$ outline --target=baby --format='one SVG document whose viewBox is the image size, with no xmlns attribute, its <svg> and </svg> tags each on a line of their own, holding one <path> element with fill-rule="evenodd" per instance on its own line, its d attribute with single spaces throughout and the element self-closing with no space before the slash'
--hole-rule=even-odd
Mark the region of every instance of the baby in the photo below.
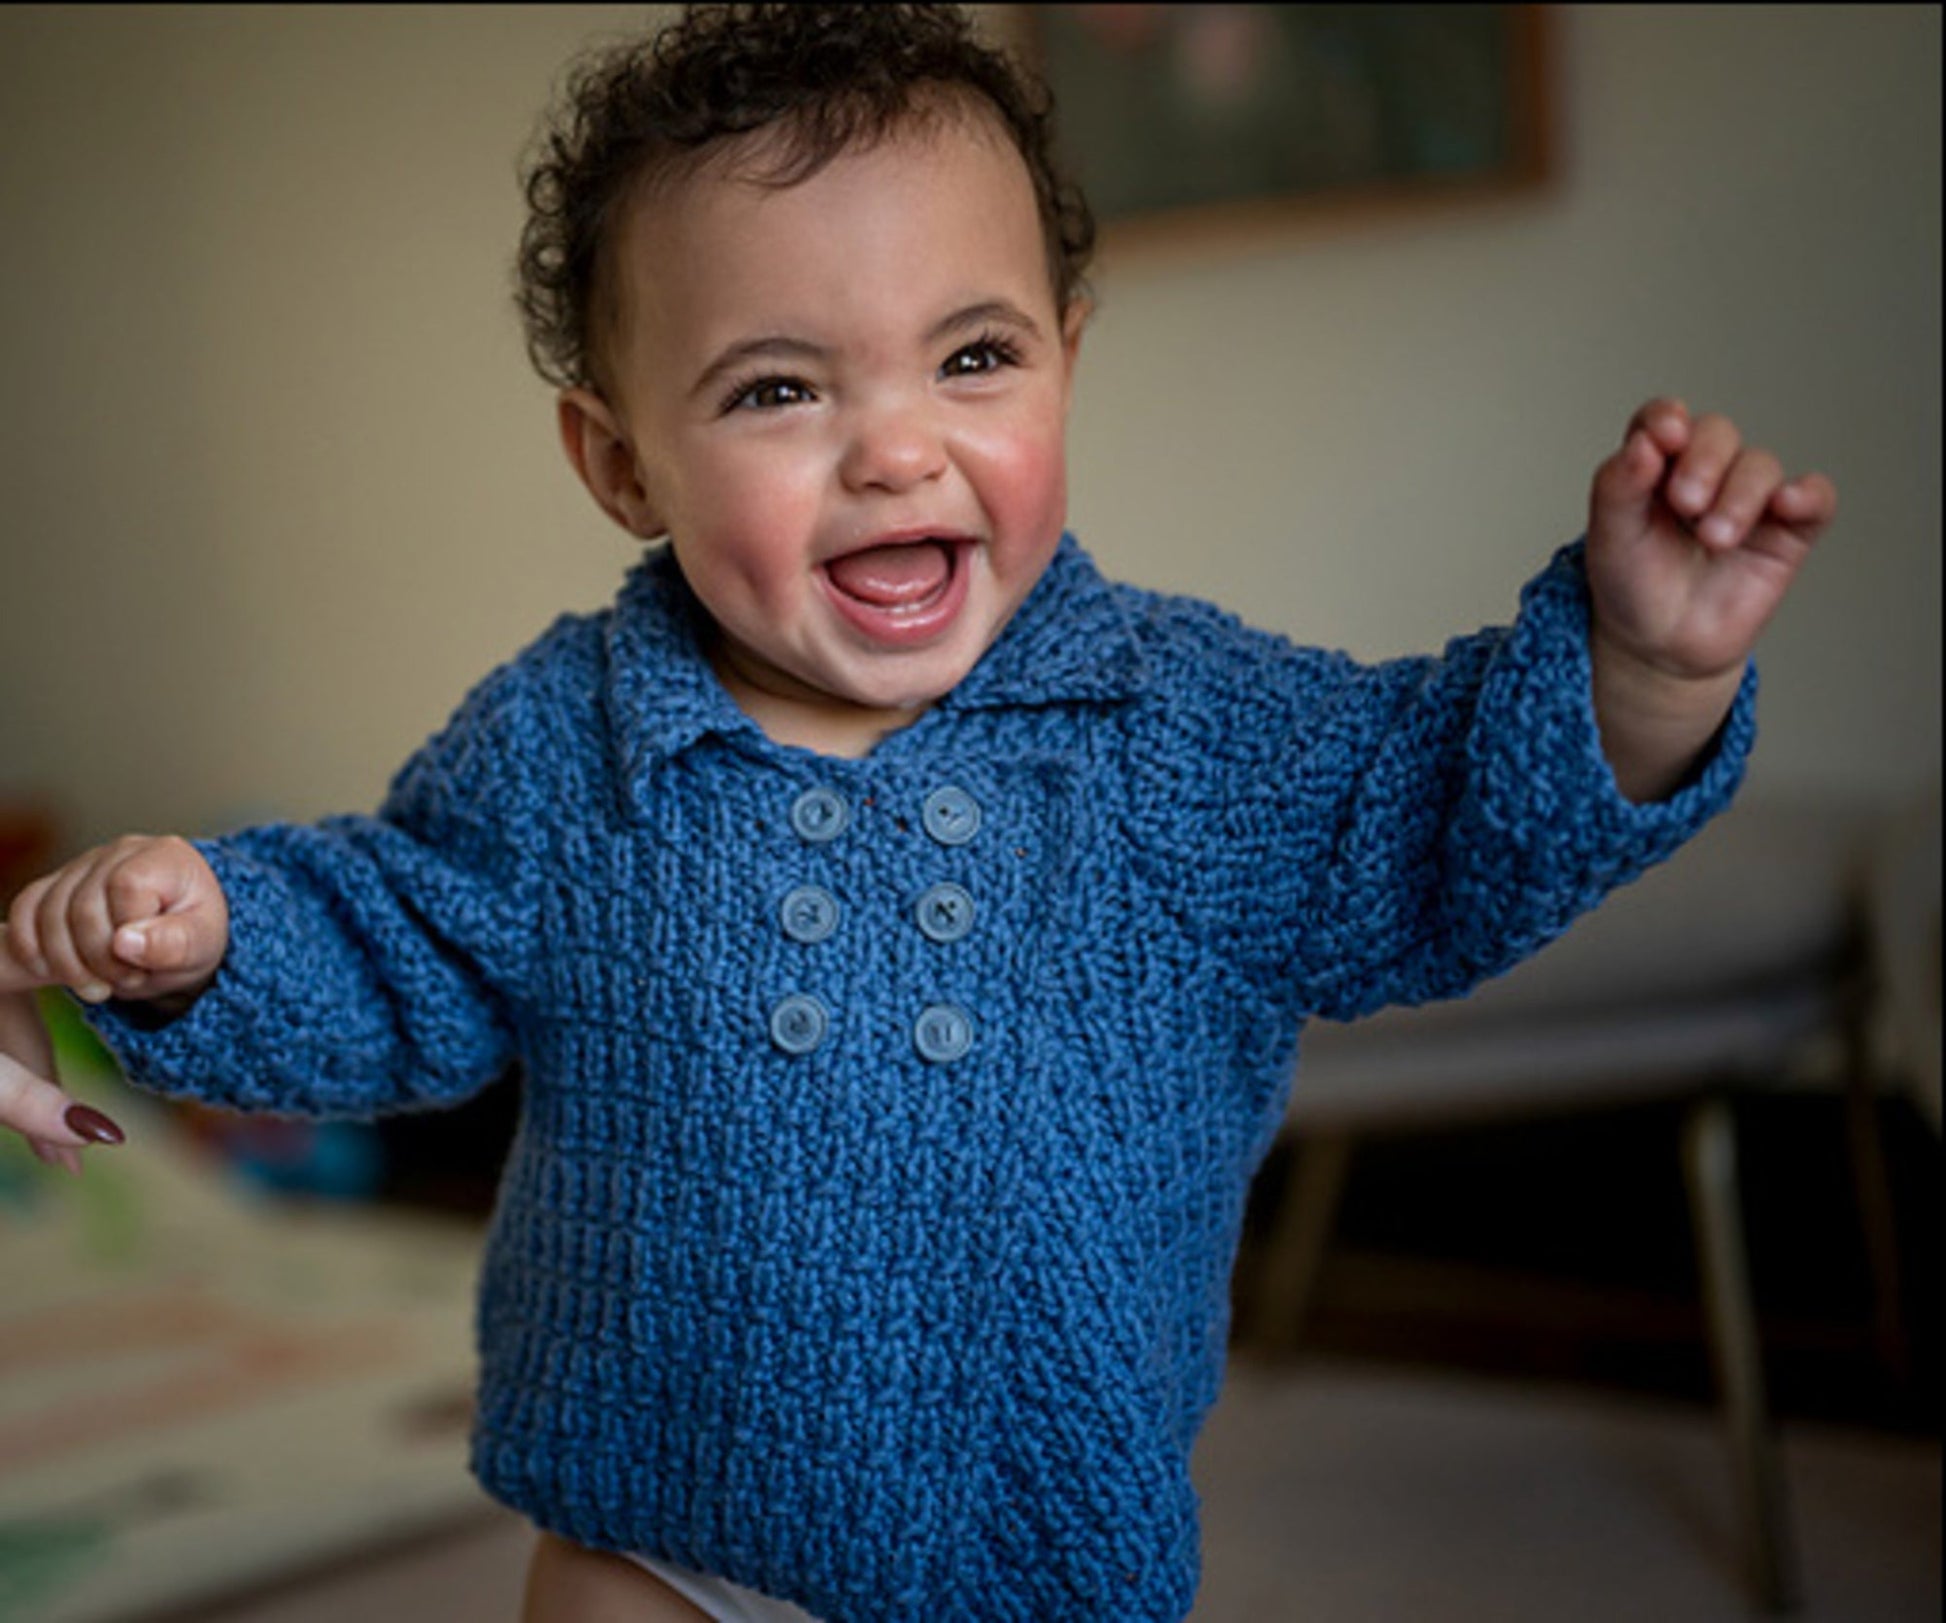
<svg viewBox="0 0 1946 1623">
<path fill-rule="evenodd" d="M 1364 665 L 1248 628 L 1214 607 L 1107 583 L 1065 528 L 1064 429 L 1087 312 L 1088 210 L 1052 161 L 1044 100 L 948 6 L 712 6 L 585 69 L 529 179 L 521 306 L 569 461 L 603 512 L 650 546 L 609 610 L 566 618 L 486 680 L 398 776 L 380 813 L 199 841 L 133 836 L 80 856 L 13 899 L 0 954 L 0 1117 L 63 1166 L 120 1130 L 58 1089 L 30 993 L 66 986 L 141 1085 L 242 1110 L 362 1117 L 455 1103 L 518 1061 L 524 1102 L 483 1264 L 474 1468 L 488 1490 L 542 1528 L 526 1617 L 1178 1620 L 1191 1610 L 1199 1565 L 1190 1451 L 1223 1374 L 1229 1277 L 1249 1183 L 1282 1119 L 1304 1022 L 1465 993 L 1677 846 L 1731 798 L 1753 736 L 1752 644 L 1834 510 L 1835 493 L 1672 399 L 1643 405 L 1594 477 L 1587 528 L 1527 585 L 1515 623 L 1454 641 L 1442 656 Z"/>
</svg>

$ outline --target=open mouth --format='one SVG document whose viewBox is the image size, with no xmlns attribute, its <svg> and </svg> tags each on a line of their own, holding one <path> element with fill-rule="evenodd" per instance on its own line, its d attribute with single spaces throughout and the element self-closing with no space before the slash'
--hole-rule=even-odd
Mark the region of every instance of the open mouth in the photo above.
<svg viewBox="0 0 1946 1623">
<path fill-rule="evenodd" d="M 954 621 L 965 599 L 968 573 L 964 556 L 971 543 L 957 536 L 924 535 L 877 543 L 827 561 L 821 572 L 829 597 L 845 620 L 873 642 L 891 646 L 906 646 L 934 639 Z"/>
</svg>

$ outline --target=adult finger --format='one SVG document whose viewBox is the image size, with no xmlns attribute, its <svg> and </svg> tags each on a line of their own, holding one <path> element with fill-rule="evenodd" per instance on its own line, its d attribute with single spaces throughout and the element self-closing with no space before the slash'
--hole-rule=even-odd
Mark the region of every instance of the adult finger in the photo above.
<svg viewBox="0 0 1946 1623">
<path fill-rule="evenodd" d="M 30 994 L 0 996 L 0 1123 L 52 1147 L 74 1149 L 90 1143 L 121 1143 L 125 1134 L 103 1113 L 78 1103 L 56 1083 L 53 1048 Z"/>
<path fill-rule="evenodd" d="M 27 1141 L 34 1155 L 45 1165 L 61 1168 L 74 1175 L 79 1175 L 81 1168 L 78 1150 L 67 1146 L 58 1146 L 37 1138 L 31 1138 Z"/>
</svg>

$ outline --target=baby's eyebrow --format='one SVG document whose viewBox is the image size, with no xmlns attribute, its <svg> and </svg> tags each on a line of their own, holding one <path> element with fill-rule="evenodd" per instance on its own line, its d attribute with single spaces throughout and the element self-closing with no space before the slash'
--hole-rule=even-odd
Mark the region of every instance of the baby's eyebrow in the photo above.
<svg viewBox="0 0 1946 1623">
<path fill-rule="evenodd" d="M 1031 336 L 1039 336 L 1039 325 L 1028 313 L 1007 299 L 996 298 L 978 302 L 956 311 L 934 324 L 928 333 L 928 342 L 934 342 L 965 329 L 997 323 L 1021 329 Z"/>
</svg>

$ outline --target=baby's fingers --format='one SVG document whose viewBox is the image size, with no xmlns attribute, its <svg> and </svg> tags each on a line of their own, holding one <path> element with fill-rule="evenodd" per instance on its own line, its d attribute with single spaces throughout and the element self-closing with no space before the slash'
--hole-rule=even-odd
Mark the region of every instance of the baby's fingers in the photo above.
<svg viewBox="0 0 1946 1623">
<path fill-rule="evenodd" d="M 49 968 L 40 949 L 37 924 L 38 901 L 51 883 L 51 876 L 32 882 L 17 893 L 10 905 L 5 924 L 0 926 L 0 993 L 30 990 L 50 982 Z"/>
<path fill-rule="evenodd" d="M 1736 454 L 1722 478 L 1710 509 L 1693 523 L 1694 532 L 1708 546 L 1723 551 L 1740 544 L 1760 520 L 1783 481 L 1783 469 L 1775 456 L 1765 450 L 1746 449 Z"/>
<path fill-rule="evenodd" d="M 190 909 L 123 926 L 114 932 L 113 946 L 116 957 L 126 964 L 142 966 L 142 970 L 159 974 L 200 968 L 206 955 L 207 921 Z"/>
<path fill-rule="evenodd" d="M 92 851 L 24 887 L 11 902 L 1 943 L 7 949 L 0 957 L 0 992 L 53 984 L 68 986 L 97 1002 L 109 992 L 107 981 L 115 970 L 110 942 L 113 927 L 98 891 L 90 891 L 88 882 L 98 865 L 101 852 Z"/>
<path fill-rule="evenodd" d="M 1590 496 L 1592 520 L 1614 524 L 1643 520 L 1667 466 L 1664 453 L 1646 429 L 1633 425 L 1621 448 L 1598 467 Z"/>
<path fill-rule="evenodd" d="M 1838 499 L 1835 484 L 1823 474 L 1813 473 L 1795 478 L 1780 486 L 1771 498 L 1769 511 L 1772 516 L 1812 540 L 1828 526 L 1836 514 Z"/>
<path fill-rule="evenodd" d="M 172 837 L 128 836 L 90 852 L 23 891 L 10 912 L 13 956 L 45 981 L 69 986 L 87 1001 L 165 995 L 205 980 L 221 959 L 227 942 L 227 907 L 209 866 L 188 842 Z"/>
<path fill-rule="evenodd" d="M 79 983 L 69 982 L 85 1001 L 104 1002 L 110 995 L 129 995 L 146 976 L 118 958 L 113 944 L 118 918 L 110 893 L 113 858 L 109 851 L 102 851 L 72 887 L 68 902 L 68 927 L 74 951 L 89 979 Z"/>
<path fill-rule="evenodd" d="M 185 842 L 171 839 L 154 843 L 139 859 L 115 870 L 106 881 L 110 911 L 118 922 L 112 938 L 114 957 L 129 971 L 141 971 L 141 991 L 146 995 L 161 995 L 200 985 L 212 975 L 224 956 L 228 941 L 228 906 L 221 887 L 201 856 Z"/>
<path fill-rule="evenodd" d="M 1689 442 L 1671 470 L 1665 496 L 1671 509 L 1693 529 L 1715 508 L 1731 468 L 1744 449 L 1740 432 L 1730 418 L 1712 412 L 1695 420 Z"/>
<path fill-rule="evenodd" d="M 1687 406 L 1681 399 L 1673 397 L 1658 397 L 1647 402 L 1633 415 L 1624 436 L 1625 442 L 1639 431 L 1665 456 L 1679 455 L 1687 448 L 1694 426 Z"/>
<path fill-rule="evenodd" d="M 40 956 L 53 980 L 70 988 L 87 1001 L 100 1002 L 111 996 L 115 969 L 111 944 L 113 926 L 99 881 L 100 853 L 90 853 L 56 872 L 42 893 L 34 914 L 33 926 Z"/>
<path fill-rule="evenodd" d="M 27 944 L 22 942 L 8 922 L 0 922 L 0 995 L 30 992 L 48 983 L 45 967 Z"/>
</svg>

